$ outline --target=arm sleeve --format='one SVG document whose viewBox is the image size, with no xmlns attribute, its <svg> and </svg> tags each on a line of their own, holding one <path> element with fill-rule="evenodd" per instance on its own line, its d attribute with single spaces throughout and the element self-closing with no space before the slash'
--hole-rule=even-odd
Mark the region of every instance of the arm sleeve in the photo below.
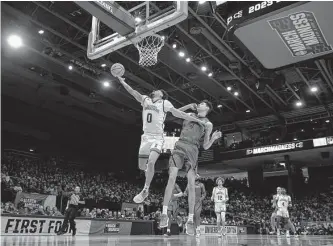
<svg viewBox="0 0 333 246">
<path fill-rule="evenodd" d="M 170 110 L 170 109 L 174 108 L 174 107 L 170 101 L 166 100 L 164 100 L 163 103 L 163 109 L 165 113 L 169 112 Z"/>
<path fill-rule="evenodd" d="M 149 97 L 147 95 L 143 95 L 142 97 L 142 101 L 141 104 L 143 108 L 144 106 L 145 100 Z"/>
</svg>

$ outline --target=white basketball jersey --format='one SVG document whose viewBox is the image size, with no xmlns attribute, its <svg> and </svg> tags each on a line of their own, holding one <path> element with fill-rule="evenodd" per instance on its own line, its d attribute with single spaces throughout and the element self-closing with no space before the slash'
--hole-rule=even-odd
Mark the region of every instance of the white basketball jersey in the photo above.
<svg viewBox="0 0 333 246">
<path fill-rule="evenodd" d="M 166 117 L 166 113 L 174 106 L 167 100 L 159 100 L 155 102 L 153 102 L 151 98 L 147 96 L 144 96 L 142 101 L 143 111 L 142 115 L 143 119 L 143 131 L 144 133 L 153 134 L 159 134 L 163 135 L 164 131 L 164 122 Z"/>
<path fill-rule="evenodd" d="M 221 189 L 218 187 L 214 187 L 214 202 L 217 203 L 225 202 L 226 200 L 227 192 L 227 188 L 223 187 Z"/>
<path fill-rule="evenodd" d="M 280 209 L 288 209 L 289 204 L 291 201 L 291 197 L 288 195 L 278 195 L 277 198 L 277 207 Z"/>
</svg>

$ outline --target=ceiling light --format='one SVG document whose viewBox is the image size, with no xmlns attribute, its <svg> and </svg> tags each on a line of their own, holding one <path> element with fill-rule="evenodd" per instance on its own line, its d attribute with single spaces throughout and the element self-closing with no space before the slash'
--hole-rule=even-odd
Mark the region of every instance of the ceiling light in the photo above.
<svg viewBox="0 0 333 246">
<path fill-rule="evenodd" d="M 328 123 L 331 121 L 329 120 L 324 121 L 327 123 Z"/>
<path fill-rule="evenodd" d="M 227 88 L 228 91 L 231 91 L 232 88 L 229 86 Z"/>
<path fill-rule="evenodd" d="M 172 46 L 174 49 L 177 48 L 177 44 L 175 42 Z"/>
<path fill-rule="evenodd" d="M 246 109 L 246 113 L 250 113 L 250 112 L 249 108 L 247 111 Z"/>
<path fill-rule="evenodd" d="M 234 91 L 234 95 L 237 96 L 240 94 L 236 91 L 235 93 Z"/>
<path fill-rule="evenodd" d="M 23 44 L 22 41 L 21 37 L 20 37 L 16 35 L 12 35 L 10 36 L 9 36 L 8 40 L 7 40 L 10 46 L 14 48 L 20 48 L 22 45 Z"/>
<path fill-rule="evenodd" d="M 44 34 L 44 30 L 39 30 L 38 33 L 40 34 Z"/>
<path fill-rule="evenodd" d="M 68 67 L 69 70 L 72 70 L 73 68 L 72 64 L 71 66 L 70 64 Z"/>
<path fill-rule="evenodd" d="M 207 75 L 210 77 L 214 74 L 212 72 Z"/>
<path fill-rule="evenodd" d="M 143 20 L 139 17 L 135 17 L 135 22 L 137 23 L 139 23 Z"/>
<path fill-rule="evenodd" d="M 186 58 L 186 62 L 190 62 L 192 60 L 190 58 Z"/>
<path fill-rule="evenodd" d="M 103 83 L 104 87 L 109 87 L 110 85 L 111 84 L 107 81 L 106 81 Z"/>
<path fill-rule="evenodd" d="M 182 51 L 180 51 L 179 54 L 180 57 L 184 57 L 185 55 L 186 54 Z"/>
<path fill-rule="evenodd" d="M 202 71 L 206 71 L 207 69 L 207 67 L 203 66 L 201 68 Z"/>
<path fill-rule="evenodd" d="M 100 65 L 102 66 L 100 67 L 106 67 L 106 64 L 104 63 Z"/>
<path fill-rule="evenodd" d="M 219 108 L 222 108 L 222 105 L 220 104 L 216 106 Z"/>
<path fill-rule="evenodd" d="M 302 103 L 303 102 L 300 101 L 296 102 L 296 106 L 300 107 L 301 105 L 302 107 Z"/>
<path fill-rule="evenodd" d="M 318 90 L 319 89 L 315 86 L 311 87 L 310 91 L 311 89 L 311 92 L 317 92 Z"/>
</svg>

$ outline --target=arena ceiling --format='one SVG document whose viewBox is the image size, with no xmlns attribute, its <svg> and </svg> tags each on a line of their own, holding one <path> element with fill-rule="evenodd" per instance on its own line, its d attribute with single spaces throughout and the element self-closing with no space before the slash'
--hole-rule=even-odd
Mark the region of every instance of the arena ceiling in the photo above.
<svg viewBox="0 0 333 246">
<path fill-rule="evenodd" d="M 91 25 L 91 15 L 86 12 L 73 2 L 2 2 L 2 93 L 30 103 L 34 105 L 41 105 L 82 120 L 92 122 L 94 118 L 100 126 L 108 127 L 107 121 L 114 121 L 127 124 L 140 124 L 141 111 L 140 106 L 111 76 L 109 72 L 110 66 L 117 62 L 123 63 L 127 70 L 125 76 L 130 85 L 145 94 L 156 88 L 162 88 L 169 92 L 170 100 L 178 107 L 205 99 L 211 100 L 214 104 L 214 111 L 210 117 L 216 126 L 220 126 L 223 131 L 233 131 L 240 128 L 261 129 L 282 124 L 292 124 L 317 119 L 325 119 L 330 118 L 333 110 L 333 91 L 332 56 L 285 68 L 279 71 L 265 70 L 259 62 L 245 50 L 238 47 L 226 30 L 226 21 L 220 16 L 212 13 L 209 7 L 189 1 L 189 15 L 187 20 L 164 31 L 167 41 L 160 53 L 158 65 L 150 68 L 143 68 L 138 65 L 138 52 L 134 46 L 129 46 L 96 60 L 89 60 L 86 55 L 88 36 Z M 26 46 L 19 51 L 12 51 L 7 47 L 5 37 L 14 32 L 21 35 Z M 187 63 L 177 55 L 183 49 L 191 58 L 191 62 Z M 203 63 L 214 74 L 210 77 L 200 70 Z M 265 90 L 258 90 L 255 85 L 258 81 L 267 83 Z M 136 3 L 130 2 L 117 2 L 128 9 Z M 106 80 L 111 82 L 110 88 L 104 88 L 102 83 Z M 156 2 L 156 8 L 164 8 L 164 2 Z M 310 93 L 310 87 L 317 86 L 318 92 Z M 302 101 L 303 105 L 297 109 L 295 105 L 296 101 Z M 69 65 L 73 66 L 74 70 L 68 71 Z M 174 43 L 178 44 L 176 49 L 172 47 Z M 38 34 L 41 29 L 44 33 Z"/>
</svg>

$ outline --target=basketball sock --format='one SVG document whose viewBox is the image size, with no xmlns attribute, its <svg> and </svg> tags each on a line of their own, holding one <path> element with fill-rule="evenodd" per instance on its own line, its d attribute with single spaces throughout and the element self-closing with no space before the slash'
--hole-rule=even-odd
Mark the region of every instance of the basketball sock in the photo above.
<svg viewBox="0 0 333 246">
<path fill-rule="evenodd" d="M 147 191 L 149 190 L 149 185 L 146 185 L 146 183 L 143 189 Z"/>
<path fill-rule="evenodd" d="M 189 214 L 188 219 L 189 221 L 193 221 L 193 218 L 194 214 Z"/>
<path fill-rule="evenodd" d="M 162 213 L 166 215 L 167 213 L 168 206 L 163 206 L 163 210 Z"/>
<path fill-rule="evenodd" d="M 167 229 L 167 232 L 170 233 L 170 229 Z"/>
</svg>

